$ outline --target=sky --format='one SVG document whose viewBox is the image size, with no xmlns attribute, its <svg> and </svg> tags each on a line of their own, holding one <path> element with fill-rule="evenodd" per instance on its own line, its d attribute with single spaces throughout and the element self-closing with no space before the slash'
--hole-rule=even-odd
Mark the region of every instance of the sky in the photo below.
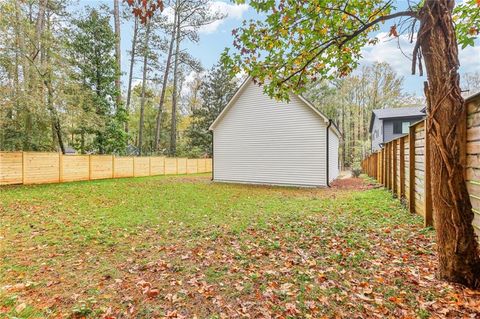
<svg viewBox="0 0 480 319">
<path fill-rule="evenodd" d="M 201 61 L 204 68 L 208 69 L 218 62 L 221 54 L 225 47 L 231 47 L 233 39 L 231 30 L 241 25 L 244 19 L 257 19 L 261 17 L 247 4 L 238 5 L 229 1 L 211 0 L 211 9 L 226 14 L 226 18 L 204 27 L 200 31 L 200 43 L 185 43 L 182 48 Z M 384 25 L 382 30 L 370 36 L 377 36 L 380 40 L 378 44 L 364 48 L 360 65 L 368 65 L 375 62 L 388 62 L 398 74 L 405 78 L 404 87 L 405 92 L 419 96 L 423 96 L 423 82 L 426 81 L 426 76 L 411 75 L 411 60 L 404 56 L 401 51 L 408 55 L 413 50 L 405 34 L 396 39 L 388 38 L 388 29 L 394 22 L 390 21 Z M 477 41 L 476 46 L 460 50 L 460 73 L 480 71 L 480 41 Z M 129 22 L 124 22 L 121 29 L 122 43 L 122 68 L 124 72 L 123 83 L 127 82 L 126 70 L 128 70 L 129 52 L 131 43 L 133 24 Z M 112 6 L 113 0 L 80 0 L 80 7 L 84 5 L 94 6 L 104 4 Z M 406 1 L 397 1 L 400 9 L 406 5 Z M 136 72 L 140 72 L 139 66 Z"/>
</svg>

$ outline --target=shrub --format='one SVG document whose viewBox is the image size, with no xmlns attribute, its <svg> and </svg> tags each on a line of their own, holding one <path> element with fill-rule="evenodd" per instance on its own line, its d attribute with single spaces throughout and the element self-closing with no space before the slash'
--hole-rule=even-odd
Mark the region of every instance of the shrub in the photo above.
<svg viewBox="0 0 480 319">
<path fill-rule="evenodd" d="M 358 178 L 360 175 L 362 171 L 361 168 L 353 168 L 352 171 L 352 176 L 356 178 Z"/>
</svg>

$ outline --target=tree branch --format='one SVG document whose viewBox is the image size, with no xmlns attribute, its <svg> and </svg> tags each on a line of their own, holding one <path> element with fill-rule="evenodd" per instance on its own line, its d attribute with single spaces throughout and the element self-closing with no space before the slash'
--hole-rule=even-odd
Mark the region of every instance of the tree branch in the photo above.
<svg viewBox="0 0 480 319">
<path fill-rule="evenodd" d="M 384 16 L 379 17 L 372 21 L 363 25 L 352 33 L 338 37 L 343 39 L 338 45 L 339 49 L 349 41 L 361 34 L 367 30 L 371 27 L 381 22 L 397 18 L 406 16 L 418 19 L 417 13 L 413 11 L 401 11 L 390 15 Z M 328 45 L 322 47 L 320 51 L 319 51 L 314 55 L 300 68 L 281 81 L 279 83 L 284 83 L 288 81 L 293 77 L 299 73 L 300 73 L 317 58 L 330 47 L 334 44 L 336 44 L 335 38 L 333 38 L 328 41 L 323 43 Z M 313 51 L 321 47 L 321 45 L 313 49 Z"/>
</svg>

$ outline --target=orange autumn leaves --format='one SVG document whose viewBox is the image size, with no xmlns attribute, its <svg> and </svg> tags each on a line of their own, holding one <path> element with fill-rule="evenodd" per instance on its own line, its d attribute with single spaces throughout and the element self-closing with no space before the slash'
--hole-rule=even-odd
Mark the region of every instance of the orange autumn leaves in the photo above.
<svg viewBox="0 0 480 319">
<path fill-rule="evenodd" d="M 132 12 L 136 17 L 140 18 L 141 23 L 145 24 L 149 18 L 151 18 L 157 10 L 162 11 L 164 10 L 164 5 L 163 0 L 126 0 L 127 4 L 132 8 Z"/>
</svg>

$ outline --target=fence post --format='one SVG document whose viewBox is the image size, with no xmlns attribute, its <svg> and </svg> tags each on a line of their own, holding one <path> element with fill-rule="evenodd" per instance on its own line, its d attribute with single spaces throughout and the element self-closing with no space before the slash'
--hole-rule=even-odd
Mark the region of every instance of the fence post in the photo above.
<svg viewBox="0 0 480 319">
<path fill-rule="evenodd" d="M 22 151 L 22 184 L 25 184 L 25 171 L 26 163 L 25 165 L 26 161 L 26 152 Z"/>
<path fill-rule="evenodd" d="M 60 183 L 63 182 L 63 156 L 61 152 L 59 152 L 59 181 Z"/>
<path fill-rule="evenodd" d="M 387 187 L 388 189 L 392 189 L 392 145 L 393 144 L 389 143 L 387 145 Z"/>
<path fill-rule="evenodd" d="M 112 154 L 111 156 L 112 158 L 112 179 L 115 178 L 115 155 Z"/>
<path fill-rule="evenodd" d="M 431 182 L 430 159 L 430 144 L 427 127 L 428 122 L 425 119 L 424 130 L 425 137 L 424 154 L 424 167 L 425 171 L 424 172 L 424 193 L 425 197 L 424 200 L 424 208 L 425 216 L 424 223 L 425 227 L 432 226 L 433 224 L 432 204 L 431 187 Z"/>
<path fill-rule="evenodd" d="M 390 191 L 391 189 L 391 143 L 390 141 L 387 145 L 387 187 Z"/>
<path fill-rule="evenodd" d="M 415 204 L 415 126 L 410 126 L 409 129 L 409 211 L 412 213 L 416 213 Z"/>
<path fill-rule="evenodd" d="M 381 182 L 381 159 L 382 161 L 381 157 L 381 153 L 380 150 L 377 154 L 377 180 L 380 184 Z"/>
<path fill-rule="evenodd" d="M 394 166 L 393 149 L 394 141 L 391 141 L 390 144 L 390 149 L 389 153 L 390 157 L 390 189 L 392 192 L 393 194 L 394 186 L 394 181 L 393 176 L 394 178 L 393 172 L 394 174 L 393 164 Z"/>
<path fill-rule="evenodd" d="M 151 155 L 149 158 L 149 176 L 152 176 L 151 171 Z"/>
<path fill-rule="evenodd" d="M 397 146 L 398 138 L 396 141 L 395 139 L 392 145 L 392 157 L 393 161 L 392 170 L 392 179 L 393 185 L 392 190 L 394 195 L 397 195 Z"/>
<path fill-rule="evenodd" d="M 400 144 L 399 146 L 400 148 L 399 152 L 400 154 L 400 159 L 399 166 L 400 164 L 399 171 L 399 198 L 403 198 L 405 195 L 405 137 L 403 137 L 399 140 Z"/>
<path fill-rule="evenodd" d="M 133 156 L 133 161 L 132 159 L 133 167 L 133 177 L 135 177 L 135 156 Z"/>
<path fill-rule="evenodd" d="M 385 186 L 386 186 L 385 173 L 387 169 L 387 166 L 385 164 L 385 154 L 388 152 L 385 152 L 386 145 L 382 149 L 382 185 Z"/>
<path fill-rule="evenodd" d="M 380 149 L 378 152 L 379 159 L 377 165 L 378 163 L 378 180 L 381 185 L 382 181 L 382 154 Z"/>
<path fill-rule="evenodd" d="M 388 149 L 389 147 L 387 143 L 385 146 L 384 158 L 384 162 L 385 170 L 384 168 L 385 173 L 384 180 L 385 181 L 384 184 L 387 189 L 388 189 Z"/>
<path fill-rule="evenodd" d="M 390 189 L 394 194 L 394 141 L 391 141 L 390 144 L 390 153 L 389 151 L 390 157 Z"/>
<path fill-rule="evenodd" d="M 380 164 L 380 184 L 385 185 L 385 148 L 382 148 L 380 152 L 381 157 Z"/>
<path fill-rule="evenodd" d="M 91 180 L 92 167 L 91 160 L 91 156 L 89 153 L 88 157 L 89 167 L 89 174 L 88 179 Z"/>
<path fill-rule="evenodd" d="M 383 148 L 380 152 L 379 170 L 380 176 L 380 184 L 383 184 L 383 164 L 384 160 L 383 155 Z"/>
</svg>

